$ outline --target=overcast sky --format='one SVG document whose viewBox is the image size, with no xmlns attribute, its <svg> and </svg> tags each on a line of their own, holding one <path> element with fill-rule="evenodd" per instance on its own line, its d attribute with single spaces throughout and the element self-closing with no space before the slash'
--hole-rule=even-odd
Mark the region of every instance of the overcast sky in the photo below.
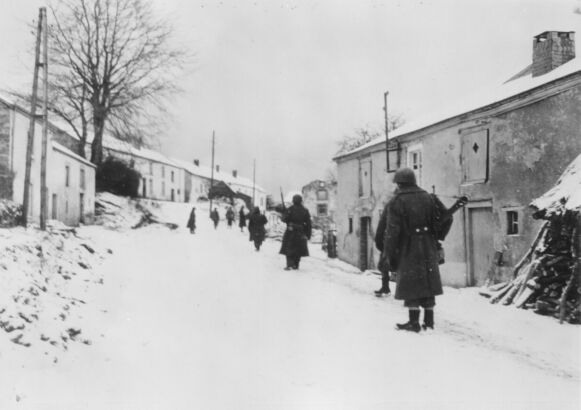
<svg viewBox="0 0 581 410">
<path fill-rule="evenodd" d="M 170 128 L 160 138 L 161 152 L 186 160 L 200 159 L 203 164 L 210 165 L 212 130 L 216 132 L 216 163 L 226 170 L 238 169 L 240 174 L 252 178 L 253 159 L 257 162 L 257 183 L 276 195 L 280 185 L 286 191 L 298 189 L 312 180 L 323 178 L 337 149 L 336 142 L 356 128 L 368 125 L 381 130 L 383 126 L 383 92 L 389 91 L 389 111 L 403 115 L 409 121 L 478 90 L 498 85 L 531 62 L 533 36 L 547 30 L 576 31 L 580 42 L 581 15 L 572 12 L 581 5 L 580 0 L 312 0 L 308 1 L 256 0 L 154 0 L 155 7 L 175 25 L 175 40 L 195 54 L 195 66 L 183 80 L 184 93 L 175 100 L 169 110 L 173 115 Z M 0 88 L 31 84 L 31 56 L 28 52 L 34 41 L 27 24 L 37 17 L 42 0 L 0 0 Z"/>
</svg>

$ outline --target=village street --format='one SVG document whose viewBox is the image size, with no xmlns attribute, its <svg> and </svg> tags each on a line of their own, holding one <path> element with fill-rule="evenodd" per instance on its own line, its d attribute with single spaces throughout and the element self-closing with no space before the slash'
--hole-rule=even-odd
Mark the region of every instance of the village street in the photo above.
<svg viewBox="0 0 581 410">
<path fill-rule="evenodd" d="M 328 260 L 316 245 L 310 244 L 312 256 L 305 259 L 299 271 L 283 271 L 283 257 L 277 253 L 280 243 L 269 239 L 260 252 L 255 252 L 245 233 L 226 227 L 224 222 L 214 231 L 204 209 L 198 209 L 198 232 L 192 236 L 182 227 L 174 231 L 155 225 L 139 230 L 124 232 L 107 231 L 100 227 L 85 227 L 83 233 L 114 250 L 100 268 L 105 284 L 94 291 L 83 318 L 92 345 L 74 344 L 54 362 L 33 357 L 37 353 L 13 344 L 3 356 L 3 367 L 0 373 L 0 408 L 30 409 L 386 409 L 422 409 L 427 407 L 441 409 L 579 409 L 579 328 L 511 307 L 491 305 L 473 289 L 457 290 L 446 288 L 444 296 L 438 298 L 435 331 L 412 334 L 394 330 L 394 324 L 406 318 L 406 310 L 391 297 L 379 299 L 371 295 L 379 283 L 377 275 L 359 273 L 356 269 L 336 260 Z M 177 222 L 186 220 L 189 206 L 175 203 L 171 211 Z"/>
</svg>

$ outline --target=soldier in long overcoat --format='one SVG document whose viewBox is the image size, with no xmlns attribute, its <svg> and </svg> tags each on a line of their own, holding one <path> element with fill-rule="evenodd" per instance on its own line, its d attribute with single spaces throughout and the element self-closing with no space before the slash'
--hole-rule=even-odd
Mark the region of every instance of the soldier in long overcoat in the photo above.
<svg viewBox="0 0 581 410">
<path fill-rule="evenodd" d="M 214 224 L 214 227 L 216 230 L 220 219 L 219 214 L 217 208 L 213 208 L 215 209 L 211 211 L 210 217 L 212 220 Z"/>
<path fill-rule="evenodd" d="M 241 232 L 243 232 L 246 225 L 246 216 L 244 212 L 244 206 L 241 206 L 239 213 L 239 226 L 241 230 Z"/>
<path fill-rule="evenodd" d="M 261 214 L 259 207 L 255 207 L 253 211 L 249 217 L 248 228 L 250 235 L 250 240 L 254 242 L 255 248 L 258 252 L 264 240 L 266 235 L 266 231 L 265 226 L 268 221 L 265 215 Z"/>
<path fill-rule="evenodd" d="M 439 200 L 435 201 L 430 194 L 417 186 L 414 171 L 408 168 L 404 168 L 397 171 L 393 180 L 398 184 L 398 189 L 388 203 L 386 231 L 384 250 L 388 259 L 391 270 L 397 272 L 395 299 L 404 300 L 404 305 L 409 309 L 409 322 L 402 324 L 396 324 L 398 329 L 418 332 L 421 328 L 419 323 L 420 307 L 424 308 L 424 328 L 434 328 L 434 316 L 435 296 L 443 293 L 438 264 L 439 259 L 435 227 L 437 213 L 446 211 L 436 207 L 443 206 Z"/>
<path fill-rule="evenodd" d="M 309 256 L 307 242 L 311 237 L 312 230 L 310 213 L 302 204 L 302 199 L 301 195 L 294 195 L 292 200 L 293 204 L 285 211 L 282 217 L 282 221 L 286 223 L 287 227 L 283 235 L 282 245 L 279 253 L 286 255 L 286 265 L 285 270 L 298 269 L 301 257 L 305 256 Z"/>
<path fill-rule="evenodd" d="M 232 208 L 233 207 L 228 207 L 228 208 L 226 212 L 226 216 L 228 227 L 231 228 L 234 220 L 235 218 L 235 214 Z"/>
<path fill-rule="evenodd" d="M 193 207 L 190 213 L 187 224 L 187 228 L 189 228 L 191 234 L 194 234 L 196 229 L 196 216 L 195 212 L 196 208 L 194 207 Z"/>
<path fill-rule="evenodd" d="M 379 220 L 375 234 L 375 241 L 376 249 L 381 252 L 379 260 L 378 267 L 382 275 L 382 283 L 381 288 L 375 291 L 374 292 L 377 297 L 381 297 L 383 295 L 390 295 L 391 293 L 389 281 L 389 266 L 388 259 L 384 251 L 384 239 L 386 234 L 386 230 L 388 206 L 386 205 L 383 210 Z"/>
</svg>

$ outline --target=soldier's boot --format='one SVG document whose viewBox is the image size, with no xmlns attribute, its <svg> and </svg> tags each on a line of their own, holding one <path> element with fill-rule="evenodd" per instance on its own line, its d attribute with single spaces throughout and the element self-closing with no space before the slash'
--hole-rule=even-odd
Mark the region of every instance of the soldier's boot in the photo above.
<svg viewBox="0 0 581 410">
<path fill-rule="evenodd" d="M 409 322 L 401 324 L 396 324 L 396 329 L 399 330 L 411 331 L 416 332 L 420 332 L 421 328 L 419 321 L 420 312 L 419 308 L 417 309 L 409 309 Z"/>
<path fill-rule="evenodd" d="M 297 256 L 296 258 L 295 256 L 292 267 L 294 270 L 298 270 L 299 268 L 300 261 L 301 257 L 299 256 Z"/>
<path fill-rule="evenodd" d="M 382 284 L 381 288 L 375 291 L 374 292 L 377 297 L 380 297 L 385 294 L 387 296 L 391 293 L 389 283 L 389 275 L 387 274 L 383 274 L 382 277 Z"/>
<path fill-rule="evenodd" d="M 286 256 L 286 268 L 285 266 L 284 270 L 289 270 L 293 269 L 294 263 L 294 261 L 292 257 Z"/>
<path fill-rule="evenodd" d="M 424 321 L 421 327 L 425 330 L 430 329 L 434 330 L 434 312 L 433 308 L 425 308 L 424 311 Z"/>
</svg>

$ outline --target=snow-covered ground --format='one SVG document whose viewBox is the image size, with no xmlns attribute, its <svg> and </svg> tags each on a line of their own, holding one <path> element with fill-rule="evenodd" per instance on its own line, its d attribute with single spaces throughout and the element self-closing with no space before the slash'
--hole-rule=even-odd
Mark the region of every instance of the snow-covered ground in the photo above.
<svg viewBox="0 0 581 410">
<path fill-rule="evenodd" d="M 69 327 L 82 329 L 77 342 L 58 348 L 33 338 L 29 347 L 13 342 L 0 330 L 0 409 L 463 409 L 580 409 L 580 352 L 581 328 L 511 307 L 491 305 L 473 289 L 445 289 L 445 295 L 437 298 L 436 330 L 417 334 L 394 331 L 394 323 L 407 320 L 407 311 L 391 297 L 377 299 L 371 293 L 379 287 L 379 277 L 336 260 L 330 260 L 314 245 L 310 246 L 312 256 L 303 260 L 300 271 L 283 271 L 284 257 L 278 254 L 279 242 L 267 240 L 260 252 L 255 252 L 246 232 L 227 227 L 223 220 L 215 231 L 209 219 L 207 204 L 198 204 L 197 232 L 193 236 L 184 228 L 191 206 L 172 203 L 153 209 L 157 218 L 179 225 L 175 231 L 156 223 L 137 230 L 92 226 L 80 228 L 77 235 L 106 258 L 79 273 L 97 280 L 79 288 L 77 298 L 86 302 L 74 307 L 75 323 Z M 0 240 L 11 241 L 23 231 L 3 231 Z M 0 275 L 0 301 L 9 294 Z M 53 333 L 68 331 L 55 319 Z M 41 311 L 61 302 L 56 296 Z"/>
</svg>

